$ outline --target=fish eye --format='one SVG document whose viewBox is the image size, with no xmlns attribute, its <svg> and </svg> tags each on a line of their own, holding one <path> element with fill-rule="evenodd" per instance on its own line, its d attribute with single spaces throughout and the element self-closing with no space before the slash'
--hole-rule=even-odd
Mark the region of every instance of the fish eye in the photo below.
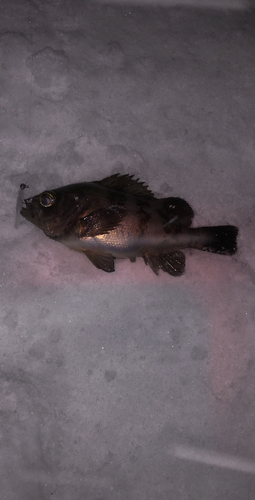
<svg viewBox="0 0 255 500">
<path fill-rule="evenodd" d="M 52 206 L 56 199 L 56 197 L 54 193 L 52 192 L 45 192 L 40 195 L 40 204 L 44 207 L 48 207 Z"/>
</svg>

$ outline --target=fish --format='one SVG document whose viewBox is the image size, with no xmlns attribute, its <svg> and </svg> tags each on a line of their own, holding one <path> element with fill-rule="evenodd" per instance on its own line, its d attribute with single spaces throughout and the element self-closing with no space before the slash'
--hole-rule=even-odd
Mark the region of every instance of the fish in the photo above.
<svg viewBox="0 0 255 500">
<path fill-rule="evenodd" d="M 129 259 L 133 262 L 140 256 L 157 276 L 161 270 L 172 276 L 181 276 L 185 269 L 185 255 L 182 250 L 186 248 L 191 248 L 226 255 L 233 255 L 237 250 L 237 241 L 238 227 L 231 225 L 200 227 L 191 227 L 194 214 L 193 209 L 185 200 L 178 197 L 157 198 L 145 183 L 128 174 L 114 174 L 99 181 L 87 182 L 72 184 L 51 190 L 47 190 L 38 195 L 24 200 L 20 215 L 44 232 L 50 238 L 63 244 L 71 249 L 85 254 L 95 267 L 109 273 L 115 271 L 115 259 Z"/>
</svg>

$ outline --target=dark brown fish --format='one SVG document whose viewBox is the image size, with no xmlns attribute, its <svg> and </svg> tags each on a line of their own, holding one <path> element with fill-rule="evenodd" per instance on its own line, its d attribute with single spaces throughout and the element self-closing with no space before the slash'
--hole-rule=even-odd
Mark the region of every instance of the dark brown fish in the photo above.
<svg viewBox="0 0 255 500">
<path fill-rule="evenodd" d="M 84 253 L 96 267 L 107 272 L 114 272 L 114 258 L 129 258 L 132 262 L 138 257 L 143 257 L 145 263 L 149 265 L 157 275 L 160 269 L 174 276 L 179 276 L 184 272 L 185 264 L 185 254 L 179 249 L 192 248 L 228 255 L 233 255 L 237 251 L 236 240 L 238 229 L 231 225 L 211 227 L 190 228 L 194 214 L 192 209 L 187 202 L 182 199 L 174 197 L 157 199 L 144 183 L 140 182 L 129 175 L 116 174 L 99 181 L 74 184 L 41 193 L 41 194 L 25 200 L 20 214 L 45 232 L 47 236 L 64 244 L 70 248 Z"/>
</svg>

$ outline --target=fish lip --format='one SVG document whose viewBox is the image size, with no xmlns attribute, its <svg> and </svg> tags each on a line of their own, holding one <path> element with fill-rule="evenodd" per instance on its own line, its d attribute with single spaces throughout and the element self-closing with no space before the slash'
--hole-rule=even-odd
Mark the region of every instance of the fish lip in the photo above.
<svg viewBox="0 0 255 500">
<path fill-rule="evenodd" d="M 27 207 L 23 204 L 21 210 L 20 209 L 20 213 L 23 217 L 27 218 L 27 217 L 29 213 L 29 211 Z"/>
<path fill-rule="evenodd" d="M 33 219 L 36 218 L 40 217 L 41 211 L 42 210 L 38 209 L 30 200 L 32 199 L 27 199 L 29 200 L 24 200 L 23 203 L 22 207 L 20 211 L 20 214 L 29 221 L 33 222 Z"/>
<path fill-rule="evenodd" d="M 23 215 L 24 215 L 24 213 L 28 212 L 27 208 L 24 206 L 23 205 L 20 211 L 20 214 Z"/>
</svg>

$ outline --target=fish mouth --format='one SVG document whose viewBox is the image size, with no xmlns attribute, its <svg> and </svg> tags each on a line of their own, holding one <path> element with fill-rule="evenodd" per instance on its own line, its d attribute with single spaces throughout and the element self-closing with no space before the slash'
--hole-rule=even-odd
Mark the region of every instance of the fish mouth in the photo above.
<svg viewBox="0 0 255 500">
<path fill-rule="evenodd" d="M 42 212 L 42 210 L 41 209 L 36 207 L 28 200 L 24 200 L 23 203 L 22 207 L 20 211 L 20 214 L 29 221 L 33 222 L 34 219 L 38 219 L 40 216 Z"/>
<path fill-rule="evenodd" d="M 30 210 L 28 210 L 28 208 L 24 205 L 24 201 L 22 207 L 20 211 L 21 216 L 22 216 L 28 220 L 30 220 Z"/>
<path fill-rule="evenodd" d="M 23 205 L 20 211 L 20 213 L 23 217 L 27 218 L 28 213 L 29 213 L 28 209 L 24 206 Z"/>
<path fill-rule="evenodd" d="M 34 205 L 33 202 L 28 199 L 23 201 L 23 205 L 20 211 L 21 216 L 22 216 L 29 222 L 30 222 L 40 229 L 42 229 L 46 235 L 52 238 L 55 238 L 59 236 L 59 233 L 58 228 L 53 228 L 51 227 L 51 223 L 50 221 L 46 222 L 43 220 L 41 220 L 41 215 L 43 214 L 43 210 L 41 208 Z"/>
</svg>

